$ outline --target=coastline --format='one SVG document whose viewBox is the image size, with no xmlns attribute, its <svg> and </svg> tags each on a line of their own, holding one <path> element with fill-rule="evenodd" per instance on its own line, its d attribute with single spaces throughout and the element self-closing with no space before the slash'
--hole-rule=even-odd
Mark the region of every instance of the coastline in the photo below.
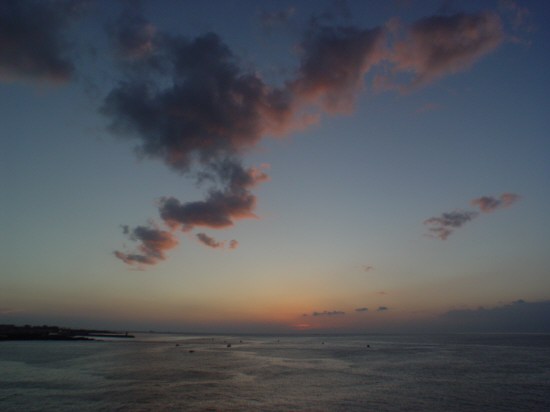
<svg viewBox="0 0 550 412">
<path fill-rule="evenodd" d="M 74 329 L 48 325 L 36 326 L 26 325 L 22 326 L 18 326 L 10 324 L 0 324 L 0 341 L 33 340 L 53 340 L 57 341 L 76 340 L 99 340 L 95 338 L 107 337 L 112 338 L 134 338 L 134 336 L 124 332 L 124 333 L 105 330 Z"/>
</svg>

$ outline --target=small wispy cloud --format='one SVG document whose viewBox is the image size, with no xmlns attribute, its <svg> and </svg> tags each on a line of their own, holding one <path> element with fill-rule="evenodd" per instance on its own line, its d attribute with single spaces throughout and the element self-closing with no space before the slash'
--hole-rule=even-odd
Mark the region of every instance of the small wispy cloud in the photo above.
<svg viewBox="0 0 550 412">
<path fill-rule="evenodd" d="M 454 211 L 452 212 L 444 213 L 437 217 L 432 217 L 424 221 L 425 225 L 429 226 L 429 235 L 440 239 L 445 240 L 452 234 L 454 230 L 463 226 L 468 222 L 479 216 L 479 212 L 475 211 Z M 478 207 L 481 212 L 486 213 L 491 213 L 497 210 L 511 206 L 520 199 L 519 195 L 511 193 L 504 193 L 497 197 L 489 196 L 482 196 L 471 201 L 471 205 Z"/>
<path fill-rule="evenodd" d="M 471 203 L 474 206 L 478 207 L 481 211 L 486 213 L 490 213 L 502 208 L 508 207 L 520 199 L 519 195 L 511 193 L 504 193 L 497 198 L 489 196 L 483 196 L 472 200 Z"/>
<path fill-rule="evenodd" d="M 343 311 L 339 311 L 335 310 L 333 311 L 326 311 L 320 312 L 314 311 L 312 314 L 312 316 L 339 316 L 347 314 Z"/>
<path fill-rule="evenodd" d="M 366 307 L 363 307 L 355 309 L 356 312 L 367 312 L 368 310 L 368 308 Z"/>
<path fill-rule="evenodd" d="M 215 249 L 222 248 L 220 249 L 226 248 L 226 241 L 219 241 L 212 237 L 204 233 L 197 233 L 196 236 L 199 241 L 206 246 Z M 238 248 L 238 241 L 233 239 L 234 240 L 229 241 L 228 249 L 232 250 Z"/>
<path fill-rule="evenodd" d="M 424 224 L 429 226 L 429 230 L 430 234 L 442 240 L 446 240 L 451 233 L 456 229 L 461 227 L 465 224 L 473 219 L 478 215 L 477 212 L 465 211 L 453 211 L 455 212 L 444 213 L 437 217 L 432 217 L 424 221 Z"/>
<path fill-rule="evenodd" d="M 388 307 L 384 306 L 380 306 L 377 308 L 377 312 L 381 312 L 388 311 L 389 309 Z"/>
</svg>

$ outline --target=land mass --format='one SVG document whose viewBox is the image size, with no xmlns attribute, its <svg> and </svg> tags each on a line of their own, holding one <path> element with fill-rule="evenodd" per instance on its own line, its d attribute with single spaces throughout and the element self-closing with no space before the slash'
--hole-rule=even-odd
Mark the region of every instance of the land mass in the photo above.
<svg viewBox="0 0 550 412">
<path fill-rule="evenodd" d="M 33 326 L 29 325 L 19 326 L 7 324 L 2 324 L 0 327 L 0 341 L 13 340 L 95 340 L 102 337 L 119 338 L 133 338 L 134 336 L 124 332 L 124 333 L 105 330 L 98 330 L 78 329 L 66 328 L 55 326 L 41 325 L 43 326 Z"/>
</svg>

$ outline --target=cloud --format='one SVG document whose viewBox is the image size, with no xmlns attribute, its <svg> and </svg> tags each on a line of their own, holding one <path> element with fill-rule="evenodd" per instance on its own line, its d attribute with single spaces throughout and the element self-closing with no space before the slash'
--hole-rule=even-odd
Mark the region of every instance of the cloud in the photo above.
<svg viewBox="0 0 550 412">
<path fill-rule="evenodd" d="M 388 311 L 389 309 L 388 307 L 384 306 L 379 306 L 377 310 L 377 312 L 379 312 Z"/>
<path fill-rule="evenodd" d="M 374 270 L 374 267 L 370 265 L 362 265 L 363 270 L 366 272 L 368 272 Z"/>
<path fill-rule="evenodd" d="M 479 213 L 475 211 L 456 211 L 448 213 L 444 213 L 440 216 L 430 218 L 424 221 L 424 224 L 429 226 L 430 235 L 441 239 L 446 240 L 454 230 L 461 227 L 468 222 L 477 217 Z M 483 196 L 472 200 L 471 204 L 478 207 L 482 213 L 491 213 L 502 208 L 508 207 L 520 199 L 519 195 L 511 193 L 503 193 L 500 197 L 496 198 L 492 196 Z"/>
<path fill-rule="evenodd" d="M 485 308 L 456 310 L 452 310 L 442 315 L 440 318 L 444 325 L 455 330 L 474 332 L 480 331 L 487 332 L 550 332 L 550 301 L 528 302 L 522 299 L 519 299 L 514 302 L 491 308 Z"/>
<path fill-rule="evenodd" d="M 224 246 L 224 242 L 217 241 L 213 238 L 209 236 L 204 233 L 200 233 L 196 234 L 196 236 L 199 240 L 200 242 L 209 247 L 214 248 L 223 248 Z"/>
<path fill-rule="evenodd" d="M 209 236 L 204 233 L 197 233 L 196 236 L 200 242 L 209 247 L 216 249 L 220 248 L 222 249 L 226 247 L 226 241 L 218 241 L 212 237 Z M 233 239 L 229 241 L 228 249 L 233 250 L 238 247 L 238 241 Z"/>
<path fill-rule="evenodd" d="M 68 56 L 68 42 L 64 35 L 65 30 L 73 17 L 77 15 L 81 2 L 75 1 L 36 1 L 28 0 L 12 1 L 8 0 L 0 2 L 0 81 L 28 80 L 43 81 L 54 83 L 61 83 L 69 81 L 72 77 L 74 72 L 74 66 Z"/>
<path fill-rule="evenodd" d="M 352 27 L 329 27 L 312 24 L 301 46 L 303 54 L 301 63 L 296 79 L 290 83 L 290 88 L 295 96 L 305 102 L 319 106 L 324 110 L 331 113 L 343 113 L 348 112 L 352 109 L 358 94 L 363 88 L 364 76 L 373 66 L 381 61 L 384 56 L 384 33 L 382 29 L 376 28 L 371 30 Z"/>
<path fill-rule="evenodd" d="M 336 316 L 345 315 L 345 312 L 341 311 L 336 311 L 336 310 L 334 311 L 328 311 L 318 312 L 314 311 L 312 314 L 312 316 Z"/>
<path fill-rule="evenodd" d="M 488 50 L 499 20 L 490 14 L 427 18 L 416 23 L 410 31 L 408 41 L 414 46 L 412 55 L 406 58 L 400 55 L 410 52 L 408 48 L 397 44 L 393 54 L 388 50 L 388 31 L 382 28 L 364 29 L 348 26 L 330 26 L 319 23 L 323 18 L 312 18 L 300 43 L 301 60 L 296 72 L 282 85 L 275 87 L 267 84 L 259 74 L 239 60 L 216 33 L 208 33 L 191 39 L 158 31 L 136 11 L 125 11 L 109 31 L 116 53 L 125 59 L 120 80 L 104 98 L 100 111 L 108 120 L 111 132 L 136 141 L 136 151 L 140 156 L 160 160 L 177 173 L 198 175 L 198 184 L 210 184 L 203 200 L 183 201 L 172 195 L 164 196 L 159 203 L 159 215 L 170 228 L 188 231 L 198 227 L 220 229 L 231 227 L 239 220 L 259 218 L 256 213 L 257 198 L 251 190 L 269 178 L 264 170 L 242 166 L 242 156 L 267 136 L 277 137 L 308 126 L 318 121 L 324 113 L 334 114 L 351 112 L 364 85 L 364 77 L 373 67 L 389 58 L 398 70 L 413 70 L 421 80 L 465 67 Z M 426 221 L 437 226 L 429 230 L 443 240 L 450 232 L 444 216 Z M 150 260 L 149 254 L 120 255 L 123 261 Z M 285 13 L 264 15 L 266 21 L 287 19 L 291 13 L 289 8 Z M 432 39 L 432 35 L 440 36 L 449 51 L 446 55 Z M 202 236 L 198 239 L 209 245 L 214 244 Z"/>
<path fill-rule="evenodd" d="M 394 72 L 409 72 L 413 74 L 413 86 L 423 85 L 445 75 L 467 69 L 481 57 L 495 49 L 502 41 L 504 37 L 501 20 L 497 14 L 488 12 L 476 14 L 460 13 L 448 16 L 438 15 L 420 19 L 408 29 L 405 40 L 397 41 L 389 59 L 394 63 Z"/>
<path fill-rule="evenodd" d="M 483 196 L 472 200 L 471 203 L 473 206 L 477 206 L 481 211 L 486 213 L 490 213 L 502 208 L 508 207 L 520 199 L 519 195 L 511 193 L 504 193 L 498 198 L 493 197 L 489 196 Z"/>
<path fill-rule="evenodd" d="M 368 308 L 366 307 L 363 307 L 355 309 L 356 312 L 367 312 L 368 310 Z"/>
<path fill-rule="evenodd" d="M 159 210 L 163 220 L 172 227 L 182 226 L 185 231 L 190 230 L 197 226 L 207 227 L 217 229 L 233 226 L 236 220 L 251 218 L 257 218 L 254 212 L 256 204 L 256 198 L 249 189 L 268 179 L 267 173 L 255 168 L 244 169 L 238 162 L 228 160 L 214 166 L 216 178 L 220 180 L 225 189 L 219 190 L 211 190 L 205 200 L 183 203 L 174 197 L 162 198 Z"/>
<path fill-rule="evenodd" d="M 217 34 L 209 33 L 193 40 L 169 37 L 159 44 L 158 57 L 164 56 L 164 65 L 169 68 L 165 79 L 160 75 L 155 84 L 146 78 L 129 78 L 119 83 L 107 96 L 101 110 L 111 121 L 111 130 L 138 140 L 138 151 L 145 156 L 159 158 L 173 168 L 181 172 L 187 172 L 193 163 L 206 164 L 239 154 L 255 146 L 264 134 L 277 131 L 288 122 L 291 115 L 290 98 L 285 92 L 268 87 L 259 76 L 241 68 L 236 58 Z M 150 71 L 157 70 L 151 66 Z"/>
<path fill-rule="evenodd" d="M 462 226 L 473 219 L 478 215 L 477 212 L 467 211 L 453 211 L 455 212 L 444 213 L 440 216 L 430 218 L 424 221 L 424 224 L 430 226 L 429 230 L 432 235 L 441 239 L 442 240 L 446 240 L 450 234 L 452 234 L 453 230 Z"/>
<path fill-rule="evenodd" d="M 123 11 L 113 25 L 108 26 L 107 30 L 113 44 L 117 56 L 124 59 L 141 59 L 149 56 L 154 52 L 156 37 L 156 27 L 150 23 L 134 8 Z"/>
<path fill-rule="evenodd" d="M 170 232 L 158 229 L 153 227 L 138 226 L 132 230 L 127 226 L 123 226 L 123 233 L 128 236 L 130 240 L 141 243 L 138 247 L 139 253 L 127 253 L 116 251 L 114 253 L 117 258 L 130 265 L 153 265 L 166 258 L 165 251 L 172 249 L 179 243 L 176 237 Z"/>
</svg>

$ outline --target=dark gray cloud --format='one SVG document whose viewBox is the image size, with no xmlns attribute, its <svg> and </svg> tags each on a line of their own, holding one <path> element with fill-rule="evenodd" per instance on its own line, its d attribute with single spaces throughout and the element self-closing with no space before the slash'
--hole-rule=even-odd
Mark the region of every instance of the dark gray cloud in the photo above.
<svg viewBox="0 0 550 412">
<path fill-rule="evenodd" d="M 291 115 L 290 98 L 287 93 L 270 88 L 255 74 L 241 68 L 237 59 L 217 35 L 210 33 L 192 40 L 181 38 L 166 38 L 159 47 L 164 56 L 165 64 L 169 71 L 166 78 L 158 79 L 156 83 L 142 78 L 130 78 L 119 83 L 105 99 L 102 112 L 111 119 L 111 130 L 138 140 L 138 151 L 147 156 L 159 158 L 175 169 L 185 173 L 194 162 L 205 164 L 239 154 L 255 145 L 265 133 L 274 132 L 285 124 Z"/>
<path fill-rule="evenodd" d="M 486 308 L 455 310 L 450 311 L 441 316 L 440 321 L 450 329 L 454 330 L 472 332 L 501 332 L 546 333 L 550 332 L 550 301 L 528 302 L 520 298 L 514 302 L 492 308 Z"/>
<path fill-rule="evenodd" d="M 504 193 L 497 198 L 490 196 L 483 196 L 479 198 L 473 199 L 471 202 L 472 205 L 477 207 L 483 212 L 488 213 L 493 212 L 499 209 L 503 208 L 508 207 L 520 199 L 519 195 L 511 193 Z"/>
<path fill-rule="evenodd" d="M 355 309 L 356 312 L 367 312 L 368 310 L 368 308 L 366 307 L 363 307 Z"/>
<path fill-rule="evenodd" d="M 135 7 L 124 10 L 113 24 L 108 25 L 107 30 L 113 44 L 116 55 L 124 59 L 138 59 L 145 58 L 153 54 L 155 49 L 156 35 L 156 29 L 151 23 L 147 21 Z"/>
<path fill-rule="evenodd" d="M 65 36 L 65 30 L 69 24 L 77 15 L 82 2 L 74 1 L 2 0 L 0 4 L 0 81 L 26 80 L 43 81 L 58 83 L 66 82 L 73 76 L 74 66 L 69 57 L 68 42 Z"/>
<path fill-rule="evenodd" d="M 166 258 L 165 251 L 174 248 L 179 243 L 176 237 L 170 232 L 158 229 L 153 227 L 138 226 L 132 230 L 127 226 L 123 226 L 123 233 L 128 236 L 130 240 L 140 243 L 138 247 L 138 253 L 128 253 L 117 251 L 114 252 L 115 256 L 129 265 L 153 265 Z"/>
<path fill-rule="evenodd" d="M 429 231 L 431 235 L 439 238 L 445 241 L 455 228 L 459 228 L 477 216 L 478 212 L 468 211 L 453 211 L 455 212 L 444 213 L 440 216 L 430 218 L 424 221 L 424 224 L 430 226 Z"/>
<path fill-rule="evenodd" d="M 384 306 L 380 306 L 377 308 L 377 312 L 379 312 L 388 311 L 389 309 L 388 307 Z"/>
<path fill-rule="evenodd" d="M 405 40 L 396 43 L 391 54 L 391 59 L 394 64 L 394 72 L 412 72 L 414 76 L 413 85 L 419 85 L 427 83 L 441 76 L 463 70 L 471 66 L 479 58 L 495 49 L 502 41 L 504 37 L 501 20 L 497 14 L 486 12 L 475 14 L 458 13 L 453 15 L 438 15 L 420 19 L 409 28 Z"/>
<path fill-rule="evenodd" d="M 346 313 L 342 311 L 326 311 L 326 310 L 322 312 L 313 311 L 312 316 L 336 316 L 345 315 Z"/>
</svg>

